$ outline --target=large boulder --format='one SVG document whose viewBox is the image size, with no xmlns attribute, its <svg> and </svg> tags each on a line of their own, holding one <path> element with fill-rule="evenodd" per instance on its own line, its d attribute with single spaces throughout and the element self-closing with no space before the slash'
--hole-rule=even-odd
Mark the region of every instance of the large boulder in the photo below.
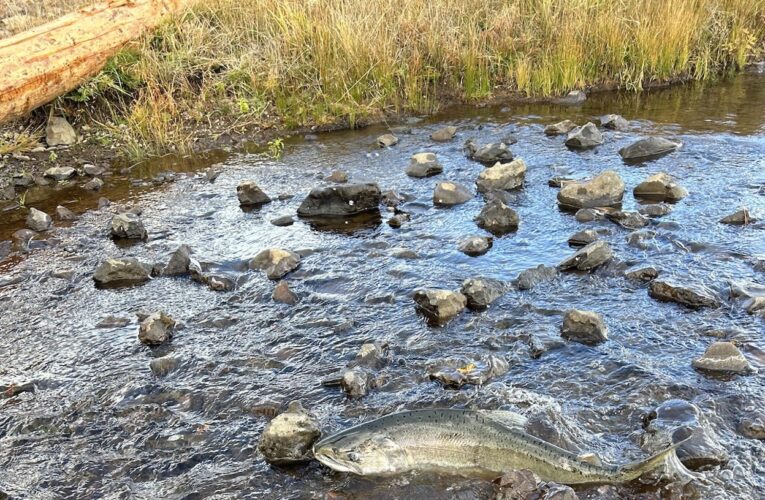
<svg viewBox="0 0 765 500">
<path fill-rule="evenodd" d="M 617 173 L 613 171 L 606 171 L 587 182 L 581 182 L 566 184 L 560 190 L 557 197 L 559 203 L 563 208 L 573 209 L 607 207 L 620 205 L 623 197 L 625 187 L 624 183 Z"/>
<path fill-rule="evenodd" d="M 512 190 L 522 186 L 527 168 L 525 162 L 520 158 L 508 163 L 496 163 L 492 167 L 484 169 L 479 175 L 476 184 L 479 192 L 484 193 L 494 190 Z"/>
<path fill-rule="evenodd" d="M 151 266 L 143 263 L 134 258 L 125 258 L 121 259 L 107 258 L 96 268 L 93 278 L 97 287 L 119 287 L 132 286 L 150 280 Z"/>
<path fill-rule="evenodd" d="M 111 237 L 114 239 L 132 239 L 145 240 L 147 237 L 147 232 L 139 216 L 129 212 L 116 215 L 112 218 L 110 230 Z"/>
<path fill-rule="evenodd" d="M 74 129 L 64 117 L 51 117 L 46 126 L 46 142 L 48 146 L 67 145 L 71 145 L 77 143 L 77 135 Z"/>
<path fill-rule="evenodd" d="M 683 285 L 669 279 L 653 280 L 649 288 L 649 295 L 655 299 L 662 301 L 674 302 L 692 309 L 698 309 L 704 307 L 718 307 L 720 304 L 714 293 L 705 287 L 698 285 Z"/>
<path fill-rule="evenodd" d="M 406 174 L 411 177 L 421 178 L 436 175 L 442 172 L 443 168 L 439 162 L 438 162 L 436 154 L 428 152 L 414 154 L 411 158 L 410 163 L 406 170 Z"/>
<path fill-rule="evenodd" d="M 455 317 L 464 310 L 467 304 L 467 298 L 461 293 L 448 290 L 436 289 L 416 290 L 413 297 L 417 310 L 433 322 L 439 324 L 445 323 Z"/>
<path fill-rule="evenodd" d="M 377 184 L 368 183 L 366 184 L 352 184 L 322 188 L 314 188 L 304 200 L 297 211 L 298 215 L 304 217 L 347 217 L 370 212 L 379 212 L 379 207 L 381 200 L 381 192 Z"/>
<path fill-rule="evenodd" d="M 569 340 L 581 343 L 593 345 L 604 341 L 608 339 L 608 331 L 602 316 L 595 312 L 572 309 L 565 314 L 561 330 L 561 336 Z"/>
<path fill-rule="evenodd" d="M 604 143 L 602 135 L 595 124 L 589 121 L 588 123 L 580 127 L 571 130 L 567 135 L 565 143 L 569 148 L 584 149 L 594 147 Z"/>
<path fill-rule="evenodd" d="M 600 126 L 607 129 L 616 130 L 624 130 L 628 128 L 628 124 L 627 120 L 620 115 L 616 114 L 607 114 L 600 117 L 599 120 Z"/>
<path fill-rule="evenodd" d="M 640 140 L 626 147 L 620 149 L 619 153 L 623 159 L 627 161 L 654 158 L 674 151 L 681 147 L 682 143 L 678 141 L 674 141 L 660 137 L 648 137 Z"/>
<path fill-rule="evenodd" d="M 76 170 L 71 167 L 52 167 L 47 169 L 44 173 L 44 177 L 50 178 L 59 181 L 64 181 L 70 179 L 76 175 Z"/>
<path fill-rule="evenodd" d="M 449 141 L 454 138 L 458 129 L 454 126 L 446 126 L 432 133 L 430 137 L 433 141 L 440 142 L 444 142 Z"/>
<path fill-rule="evenodd" d="M 271 248 L 262 251 L 249 261 L 249 265 L 250 269 L 257 270 L 264 270 L 268 278 L 274 280 L 278 280 L 299 267 L 300 263 L 300 256 L 296 253 L 278 248 Z"/>
<path fill-rule="evenodd" d="M 688 193 L 683 187 L 677 184 L 673 178 L 664 172 L 661 172 L 649 177 L 634 188 L 633 195 L 637 198 L 674 203 L 686 197 Z"/>
<path fill-rule="evenodd" d="M 247 181 L 240 183 L 237 187 L 237 196 L 241 206 L 256 206 L 265 204 L 270 202 L 271 198 L 253 181 Z"/>
<path fill-rule="evenodd" d="M 567 119 L 560 122 L 546 126 L 544 132 L 546 135 L 551 136 L 567 134 L 578 126 L 572 121 Z"/>
<path fill-rule="evenodd" d="M 478 146 L 470 140 L 466 145 L 466 149 L 470 158 L 478 162 L 489 165 L 492 165 L 498 162 L 508 162 L 513 160 L 513 154 L 508 145 L 503 142 L 497 143 L 489 143 L 484 145 Z"/>
<path fill-rule="evenodd" d="M 481 236 L 471 236 L 458 241 L 458 250 L 463 253 L 469 256 L 474 257 L 480 256 L 486 254 L 493 245 L 493 238 Z"/>
<path fill-rule="evenodd" d="M 26 219 L 26 224 L 28 228 L 34 231 L 41 232 L 49 230 L 53 225 L 52 218 L 47 213 L 31 207 Z"/>
<path fill-rule="evenodd" d="M 434 190 L 433 199 L 434 205 L 447 207 L 462 204 L 472 199 L 473 195 L 468 188 L 460 184 L 448 181 L 444 181 L 437 184 Z"/>
<path fill-rule="evenodd" d="M 294 401 L 289 404 L 287 411 L 277 416 L 266 425 L 259 439 L 258 449 L 263 455 L 266 461 L 273 464 L 287 464 L 305 461 L 312 459 L 311 451 L 312 445 L 321 434 L 318 418 L 306 411 L 298 401 Z"/>
<path fill-rule="evenodd" d="M 592 270 L 604 264 L 613 258 L 613 251 L 608 243 L 602 240 L 598 240 L 583 247 L 570 257 L 561 262 L 558 267 L 562 270 L 574 270 L 587 271 Z"/>
<path fill-rule="evenodd" d="M 713 372 L 720 372 L 744 374 L 752 372 L 752 368 L 746 359 L 733 342 L 718 341 L 710 345 L 701 357 L 697 358 L 692 362 L 692 366 L 699 370 Z"/>
<path fill-rule="evenodd" d="M 145 345 L 153 346 L 165 343 L 171 339 L 176 322 L 173 318 L 161 311 L 158 311 L 151 314 L 140 323 L 138 337 L 139 341 Z"/>
<path fill-rule="evenodd" d="M 482 278 L 469 278 L 462 283 L 461 292 L 467 299 L 467 307 L 473 310 L 482 310 L 486 309 L 496 300 L 503 295 L 505 287 L 503 283 L 497 280 Z"/>
<path fill-rule="evenodd" d="M 497 198 L 485 204 L 475 221 L 479 227 L 497 236 L 501 236 L 517 229 L 520 221 L 517 213 Z"/>
</svg>

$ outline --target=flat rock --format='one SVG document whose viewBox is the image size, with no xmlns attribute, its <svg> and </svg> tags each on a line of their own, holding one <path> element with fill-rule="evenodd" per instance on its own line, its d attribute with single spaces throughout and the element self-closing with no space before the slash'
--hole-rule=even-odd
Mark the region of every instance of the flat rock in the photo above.
<svg viewBox="0 0 765 500">
<path fill-rule="evenodd" d="M 687 196 L 688 192 L 682 186 L 678 185 L 674 179 L 663 171 L 649 177 L 634 188 L 633 195 L 637 198 L 658 201 L 670 202 L 673 203 L 681 200 Z"/>
<path fill-rule="evenodd" d="M 84 190 L 95 191 L 100 191 L 104 185 L 104 181 L 99 178 L 93 178 L 82 186 Z"/>
<path fill-rule="evenodd" d="M 630 145 L 619 150 L 619 153 L 624 160 L 628 161 L 632 160 L 649 159 L 673 152 L 681 147 L 682 143 L 678 141 L 674 141 L 660 137 L 650 137 L 641 139 Z"/>
<path fill-rule="evenodd" d="M 11 182 L 14 187 L 21 188 L 31 187 L 31 186 L 35 185 L 35 181 L 34 176 L 30 173 L 26 172 L 14 173 L 11 178 Z"/>
<path fill-rule="evenodd" d="M 444 142 L 452 140 L 455 136 L 457 132 L 457 127 L 453 126 L 446 126 L 436 131 L 431 134 L 431 140 L 438 142 Z"/>
<path fill-rule="evenodd" d="M 300 263 L 300 256 L 296 253 L 278 248 L 271 248 L 262 251 L 249 261 L 249 268 L 255 270 L 264 270 L 268 278 L 274 280 L 278 280 L 299 267 Z"/>
<path fill-rule="evenodd" d="M 484 193 L 494 190 L 511 190 L 520 188 L 523 184 L 527 167 L 524 161 L 520 158 L 514 160 L 509 163 L 495 163 L 492 167 L 484 169 L 479 175 L 476 184 L 479 192 Z"/>
<path fill-rule="evenodd" d="M 743 374 L 750 373 L 752 368 L 746 359 L 733 342 L 719 341 L 710 345 L 701 357 L 694 360 L 692 366 L 699 370 L 715 372 L 725 372 Z"/>
<path fill-rule="evenodd" d="M 63 181 L 68 180 L 76 175 L 76 170 L 71 167 L 52 167 L 47 169 L 44 173 L 45 177 L 53 179 L 57 181 Z"/>
<path fill-rule="evenodd" d="M 438 206 L 447 207 L 463 204 L 473 198 L 473 195 L 468 188 L 460 184 L 448 181 L 439 182 L 434 189 L 433 200 L 434 205 Z"/>
<path fill-rule="evenodd" d="M 620 205 L 623 197 L 625 187 L 624 183 L 617 173 L 613 171 L 606 171 L 587 182 L 583 182 L 568 184 L 563 186 L 558 193 L 557 198 L 560 205 L 566 208 L 574 209 L 587 208 L 609 207 Z"/>
<path fill-rule="evenodd" d="M 486 358 L 474 359 L 462 357 L 449 358 L 432 363 L 428 367 L 429 379 L 437 381 L 447 388 L 457 389 L 467 384 L 483 386 L 493 378 L 506 374 L 509 369 L 509 364 L 504 358 L 494 355 L 490 355 Z"/>
<path fill-rule="evenodd" d="M 561 262 L 558 267 L 562 270 L 572 270 L 587 271 L 592 270 L 604 264 L 613 258 L 613 251 L 608 243 L 602 240 L 598 240 L 583 247 L 570 257 Z"/>
<path fill-rule="evenodd" d="M 496 300 L 504 294 L 505 287 L 503 283 L 497 280 L 484 278 L 469 278 L 462 283 L 461 292 L 467 299 L 467 307 L 472 310 L 485 310 Z"/>
<path fill-rule="evenodd" d="M 271 198 L 253 181 L 246 181 L 241 183 L 237 187 L 237 196 L 241 206 L 256 206 L 265 204 L 271 202 Z"/>
<path fill-rule="evenodd" d="M 568 133 L 565 143 L 569 148 L 582 149 L 591 148 L 603 144 L 604 141 L 602 135 L 595 124 L 589 121 L 587 124 L 573 129 Z"/>
<path fill-rule="evenodd" d="M 567 134 L 574 129 L 577 128 L 577 124 L 570 120 L 567 119 L 560 122 L 553 124 L 547 125 L 544 130 L 544 133 L 549 136 L 562 135 Z"/>
<path fill-rule="evenodd" d="M 93 164 L 84 164 L 82 168 L 85 174 L 89 176 L 94 177 L 102 175 L 106 170 Z"/>
<path fill-rule="evenodd" d="M 601 229 L 597 230 L 593 229 L 586 229 L 578 232 L 569 237 L 568 241 L 568 245 L 577 247 L 581 246 L 585 246 L 598 240 L 602 236 L 609 234 L 610 232 L 606 230 Z"/>
<path fill-rule="evenodd" d="M 93 278 L 97 287 L 122 287 L 133 286 L 150 280 L 151 266 L 143 263 L 134 258 L 125 258 L 119 259 L 111 258 L 107 258 L 96 268 Z"/>
<path fill-rule="evenodd" d="M 400 141 L 397 137 L 392 134 L 385 134 L 378 137 L 376 141 L 378 146 L 382 148 L 389 147 L 396 145 Z"/>
<path fill-rule="evenodd" d="M 649 217 L 661 217 L 667 215 L 672 212 L 673 206 L 667 203 L 660 203 L 654 204 L 643 205 L 639 207 L 638 212 L 642 215 Z"/>
<path fill-rule="evenodd" d="M 138 337 L 139 340 L 142 344 L 152 346 L 160 345 L 169 341 L 171 338 L 177 322 L 173 318 L 161 311 L 158 311 L 151 314 L 140 323 Z"/>
<path fill-rule="evenodd" d="M 553 281 L 558 276 L 559 272 L 557 268 L 545 266 L 541 264 L 539 266 L 522 271 L 514 281 L 515 286 L 520 290 L 529 290 L 542 283 Z"/>
<path fill-rule="evenodd" d="M 704 307 L 718 307 L 720 304 L 713 292 L 705 287 L 697 285 L 683 285 L 668 279 L 654 280 L 649 287 L 649 295 L 655 299 L 662 301 L 671 301 L 692 309 L 696 309 Z"/>
<path fill-rule="evenodd" d="M 585 92 L 581 90 L 574 90 L 569 92 L 566 96 L 560 97 L 553 100 L 554 103 L 564 105 L 579 105 L 586 101 L 587 97 Z"/>
<path fill-rule="evenodd" d="M 436 154 L 430 152 L 416 153 L 411 157 L 409 165 L 406 170 L 406 174 L 411 177 L 422 178 L 440 174 L 444 169 L 438 161 Z"/>
<path fill-rule="evenodd" d="M 139 216 L 129 212 L 118 214 L 113 217 L 110 226 L 110 234 L 113 239 L 132 239 L 143 240 L 147 239 L 147 232 Z"/>
<path fill-rule="evenodd" d="M 30 208 L 26 220 L 26 224 L 28 228 L 34 231 L 41 232 L 47 231 L 52 228 L 53 224 L 52 218 L 47 214 L 35 208 Z"/>
<path fill-rule="evenodd" d="M 74 129 L 64 117 L 51 117 L 46 126 L 46 142 L 48 146 L 67 145 L 71 145 L 77 143 L 77 135 Z"/>
<path fill-rule="evenodd" d="M 297 211 L 298 215 L 302 217 L 347 217 L 370 212 L 379 212 L 379 207 L 381 200 L 381 192 L 377 184 L 369 183 L 367 184 L 351 184 L 321 188 L 314 188 L 303 201 Z"/>
<path fill-rule="evenodd" d="M 585 344 L 594 345 L 602 342 L 608 339 L 608 330 L 602 316 L 595 312 L 572 309 L 565 314 L 561 330 L 561 336 L 565 339 Z"/>
<path fill-rule="evenodd" d="M 628 129 L 629 123 L 621 115 L 615 114 L 607 114 L 599 117 L 599 123 L 603 128 L 622 131 Z"/>
<path fill-rule="evenodd" d="M 318 418 L 306 411 L 298 401 L 292 401 L 285 412 L 277 416 L 266 425 L 259 439 L 258 449 L 269 463 L 280 465 L 306 461 L 312 459 L 311 446 L 321 434 Z"/>
<path fill-rule="evenodd" d="M 516 230 L 518 228 L 520 221 L 518 214 L 514 210 L 498 199 L 495 199 L 485 204 L 478 216 L 474 220 L 479 227 L 497 236 L 501 236 Z"/>
<path fill-rule="evenodd" d="M 270 221 L 272 225 L 279 227 L 284 227 L 293 225 L 294 221 L 293 217 L 289 215 L 279 217 L 275 218 Z"/>
<path fill-rule="evenodd" d="M 408 213 L 399 213 L 387 220 L 388 225 L 393 228 L 399 228 L 403 226 L 406 222 L 410 221 L 411 217 Z"/>
<path fill-rule="evenodd" d="M 448 290 L 434 289 L 416 290 L 413 297 L 417 310 L 433 322 L 439 323 L 443 323 L 447 322 L 455 317 L 464 310 L 467 304 L 467 298 L 461 293 Z"/>
<path fill-rule="evenodd" d="M 458 250 L 463 253 L 469 256 L 474 257 L 480 256 L 486 254 L 493 245 L 493 238 L 480 236 L 471 236 L 458 241 Z"/>
</svg>

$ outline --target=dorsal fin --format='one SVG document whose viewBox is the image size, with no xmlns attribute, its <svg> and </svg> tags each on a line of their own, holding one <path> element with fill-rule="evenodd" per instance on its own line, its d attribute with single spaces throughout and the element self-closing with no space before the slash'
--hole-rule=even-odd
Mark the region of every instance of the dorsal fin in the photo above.
<svg viewBox="0 0 765 500">
<path fill-rule="evenodd" d="M 524 428 L 528 420 L 527 418 L 520 414 L 507 410 L 479 410 L 479 413 L 496 422 L 510 428 Z"/>
</svg>

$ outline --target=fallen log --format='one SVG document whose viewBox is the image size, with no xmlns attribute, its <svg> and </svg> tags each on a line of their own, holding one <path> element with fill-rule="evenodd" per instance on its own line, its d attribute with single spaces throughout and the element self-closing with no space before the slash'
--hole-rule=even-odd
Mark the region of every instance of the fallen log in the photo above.
<svg viewBox="0 0 765 500">
<path fill-rule="evenodd" d="M 66 93 L 76 88 L 100 71 L 109 57 L 118 51 L 123 45 L 139 36 L 146 30 L 156 25 L 163 16 L 183 7 L 190 0 L 113 0 L 108 2 L 84 8 L 51 22 L 18 34 L 0 41 L 0 122 L 20 117 Z"/>
</svg>

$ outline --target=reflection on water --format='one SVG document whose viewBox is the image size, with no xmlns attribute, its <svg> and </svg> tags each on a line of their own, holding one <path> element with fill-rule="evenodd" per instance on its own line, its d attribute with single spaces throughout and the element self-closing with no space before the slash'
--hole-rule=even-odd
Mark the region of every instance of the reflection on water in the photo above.
<svg viewBox="0 0 765 500">
<path fill-rule="evenodd" d="M 704 498 L 756 498 L 765 486 L 761 465 L 764 443 L 742 437 L 736 429 L 743 412 L 765 411 L 761 374 L 722 380 L 697 373 L 690 365 L 714 339 L 704 332 L 721 331 L 735 341 L 756 369 L 765 369 L 764 321 L 745 312 L 740 299 L 728 299 L 731 281 L 764 283 L 765 232 L 760 225 L 741 227 L 718 225 L 717 220 L 746 204 L 755 216 L 765 217 L 765 83 L 761 77 L 745 76 L 719 83 L 632 94 L 598 94 L 578 108 L 544 105 L 449 109 L 442 115 L 414 123 L 395 148 L 377 149 L 375 139 L 385 127 L 321 135 L 318 142 L 288 141 L 281 161 L 244 153 L 188 160 L 170 159 L 136 168 L 131 178 L 150 178 L 163 171 L 190 172 L 216 161 L 227 166 L 215 183 L 193 176 L 155 187 L 135 186 L 127 175 L 102 194 L 92 195 L 75 188 L 54 190 L 51 197 L 34 205 L 49 211 L 67 199 L 78 213 L 94 206 L 99 196 L 141 205 L 150 240 L 123 248 L 106 238 L 110 209 L 84 212 L 80 220 L 57 230 L 25 258 L 0 263 L 0 384 L 34 382 L 35 392 L 0 399 L 0 490 L 21 497 L 203 498 L 208 497 L 294 498 L 485 498 L 492 489 L 485 482 L 446 477 L 358 478 L 328 471 L 315 463 L 289 468 L 269 468 L 255 449 L 269 414 L 296 398 L 317 414 L 328 431 L 400 409 L 437 406 L 516 409 L 537 421 L 540 435 L 578 452 L 592 451 L 608 462 L 619 463 L 645 456 L 639 447 L 643 416 L 669 398 L 694 401 L 731 458 L 726 466 L 705 473 L 711 483 L 701 489 Z M 529 165 L 524 187 L 508 197 L 522 221 L 517 232 L 496 239 L 488 254 L 473 259 L 456 250 L 459 239 L 483 232 L 472 222 L 485 202 L 478 196 L 458 208 L 436 209 L 431 205 L 434 184 L 447 179 L 472 187 L 482 166 L 463 157 L 462 144 L 469 136 L 486 143 L 512 133 L 519 140 L 511 149 Z M 638 245 L 628 243 L 631 232 L 605 220 L 583 224 L 556 207 L 556 190 L 546 182 L 555 175 L 583 178 L 607 169 L 617 170 L 628 186 L 624 210 L 638 208 L 629 190 L 651 174 L 666 170 L 691 192 L 670 214 L 652 223 Z M 410 298 L 421 287 L 457 289 L 467 277 L 484 276 L 511 282 L 524 268 L 553 266 L 572 253 L 567 237 L 583 228 L 605 229 L 617 261 L 591 274 L 564 274 L 527 291 L 511 290 L 483 313 L 465 312 L 443 328 L 428 327 Z M 396 230 L 384 223 L 390 216 L 329 228 L 301 218 L 287 228 L 271 225 L 272 218 L 293 214 L 311 188 L 328 184 L 320 179 L 338 168 L 348 172 L 352 182 L 373 182 L 406 195 L 411 220 Z M 171 251 L 185 242 L 207 269 L 233 279 L 237 289 L 219 293 L 187 278 L 156 278 L 137 288 L 96 290 L 90 276 L 105 256 L 133 256 L 149 263 L 163 262 Z M 622 271 L 633 264 L 652 264 L 667 276 L 707 285 L 724 299 L 724 307 L 692 311 L 648 298 L 645 285 L 623 279 Z M 362 399 L 347 399 L 338 388 L 320 384 L 353 359 L 361 344 L 372 341 L 388 342 L 393 358 L 375 374 L 377 387 Z M 628 132 L 605 131 L 605 145 L 577 153 L 542 132 L 544 125 L 565 118 L 583 122 L 606 112 L 621 113 L 632 122 Z M 511 369 L 484 386 L 450 390 L 428 379 L 427 368 L 447 358 L 485 359 L 502 355 Z M 301 300 L 293 307 L 272 302 L 273 282 L 244 264 L 262 249 L 277 246 L 301 253 L 301 267 L 285 278 Z M 562 314 L 571 307 L 601 312 L 609 328 L 609 340 L 595 348 L 560 340 Z M 652 162 L 626 166 L 617 149 L 656 131 L 683 140 L 683 149 Z M 184 324 L 169 344 L 152 351 L 137 342 L 137 315 L 162 309 Z M 437 153 L 445 173 L 426 179 L 412 179 L 403 174 L 411 154 L 425 150 Z M 276 200 L 254 211 L 242 211 L 236 198 L 236 185 L 252 179 Z M 166 354 L 180 359 L 177 368 L 162 378 L 152 375 L 148 361 Z M 660 486 L 633 484 L 620 488 L 621 495 L 673 496 Z M 432 144 L 429 134 L 445 124 L 461 127 L 455 142 Z M 1 240 L 18 227 L 18 219 L 2 217 Z M 580 487 L 581 497 L 604 498 L 597 488 Z M 97 327 L 108 315 L 126 319 L 107 328 Z"/>
</svg>

